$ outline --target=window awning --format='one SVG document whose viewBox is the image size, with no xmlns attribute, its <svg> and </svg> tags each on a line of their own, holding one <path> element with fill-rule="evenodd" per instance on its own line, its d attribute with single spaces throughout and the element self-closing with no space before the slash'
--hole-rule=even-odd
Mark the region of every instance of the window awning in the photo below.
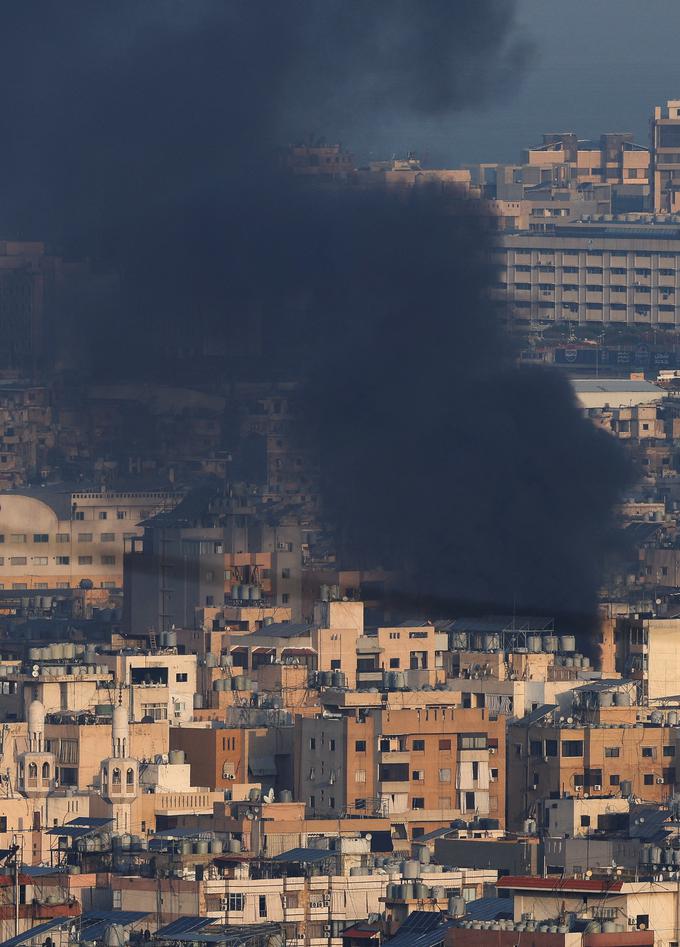
<svg viewBox="0 0 680 947">
<path fill-rule="evenodd" d="M 256 776 L 268 776 L 277 774 L 277 767 L 273 756 L 263 756 L 259 757 L 251 757 L 249 761 L 249 769 L 252 774 Z"/>
<path fill-rule="evenodd" d="M 317 654 L 315 649 L 308 647 L 290 647 L 282 649 L 282 657 L 287 656 L 316 656 Z"/>
</svg>

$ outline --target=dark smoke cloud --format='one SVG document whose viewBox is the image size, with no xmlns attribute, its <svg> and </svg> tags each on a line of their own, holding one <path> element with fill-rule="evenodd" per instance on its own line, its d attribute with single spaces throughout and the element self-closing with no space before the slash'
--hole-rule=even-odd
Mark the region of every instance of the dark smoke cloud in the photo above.
<svg viewBox="0 0 680 947">
<path fill-rule="evenodd" d="M 387 153 L 400 147 L 396 132 L 402 115 L 433 115 L 448 123 L 456 112 L 507 92 L 531 56 L 515 32 L 512 0 L 266 0 L 120 0 L 116 2 L 32 0 L 4 10 L 0 48 L 2 172 L 0 176 L 0 227 L 5 235 L 48 237 L 75 251 L 97 254 L 121 269 L 126 294 L 116 325 L 87 324 L 99 372 L 116 378 L 138 371 L 163 376 L 166 343 L 207 338 L 220 351 L 258 323 L 268 343 L 269 369 L 308 376 L 305 426 L 322 451 L 327 498 L 343 549 L 355 560 L 402 569 L 406 594 L 486 605 L 593 613 L 612 504 L 627 476 L 615 446 L 579 417 L 565 381 L 546 373 L 517 371 L 485 291 L 492 277 L 484 261 L 490 238 L 475 213 L 444 212 L 436 197 L 425 193 L 406 199 L 348 190 L 320 193 L 291 182 L 272 159 L 277 144 L 310 134 L 348 135 L 353 146 L 379 140 Z"/>
</svg>

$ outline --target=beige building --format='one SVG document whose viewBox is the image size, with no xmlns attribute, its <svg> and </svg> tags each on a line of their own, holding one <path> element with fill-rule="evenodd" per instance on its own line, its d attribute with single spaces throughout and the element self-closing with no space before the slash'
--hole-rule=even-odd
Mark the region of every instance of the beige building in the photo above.
<svg viewBox="0 0 680 947">
<path fill-rule="evenodd" d="M 680 211 L 680 100 L 669 100 L 665 105 L 655 107 L 651 125 L 652 151 L 653 160 L 652 169 L 652 178 L 654 209 L 657 212 L 675 213 Z"/>
<path fill-rule="evenodd" d="M 123 553 L 125 538 L 141 535 L 140 522 L 159 510 L 173 507 L 180 497 L 168 491 L 116 492 L 103 487 L 90 490 L 45 487 L 0 493 L 0 587 L 11 590 L 77 588 L 81 582 L 91 582 L 94 587 L 108 589 L 121 588 L 123 583 Z"/>
<path fill-rule="evenodd" d="M 635 221 L 601 220 L 556 224 L 548 231 L 501 232 L 498 237 L 496 255 L 499 268 L 496 296 L 507 304 L 509 321 L 521 324 L 539 323 L 614 324 L 676 326 L 680 324 L 680 313 L 677 300 L 680 293 L 680 217 L 663 223 L 648 223 L 642 215 L 633 215 L 641 219 Z"/>
</svg>

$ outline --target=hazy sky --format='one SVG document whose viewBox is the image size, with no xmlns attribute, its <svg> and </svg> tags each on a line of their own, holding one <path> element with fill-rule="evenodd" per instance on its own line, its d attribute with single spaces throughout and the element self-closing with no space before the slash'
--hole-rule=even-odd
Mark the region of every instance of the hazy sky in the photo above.
<svg viewBox="0 0 680 947">
<path fill-rule="evenodd" d="M 608 131 L 633 131 L 640 142 L 647 143 L 649 113 L 654 104 L 680 96 L 680 58 L 677 51 L 680 34 L 680 2 L 673 0 L 518 0 L 518 19 L 522 32 L 534 42 L 534 58 L 523 81 L 506 101 L 475 116 L 465 112 L 450 119 L 410 124 L 394 131 L 395 150 L 411 148 L 430 157 L 430 163 L 488 160 L 516 160 L 523 145 L 539 141 L 542 131 L 576 131 L 582 138 Z M 385 138 L 390 138 L 392 130 L 382 129 Z"/>
</svg>

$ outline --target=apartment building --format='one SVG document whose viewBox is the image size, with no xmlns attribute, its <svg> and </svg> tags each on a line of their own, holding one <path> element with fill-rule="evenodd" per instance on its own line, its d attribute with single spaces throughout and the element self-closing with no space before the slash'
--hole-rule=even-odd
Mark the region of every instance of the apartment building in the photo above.
<svg viewBox="0 0 680 947">
<path fill-rule="evenodd" d="M 228 604 L 242 605 L 252 602 L 266 607 L 285 606 L 297 622 L 301 615 L 302 532 L 297 519 L 275 519 L 246 497 L 219 497 L 217 489 L 209 487 L 192 492 L 173 511 L 159 515 L 145 523 L 143 536 L 130 537 L 125 549 L 125 583 L 124 624 L 130 633 L 167 632 L 174 626 L 195 629 L 199 617 L 196 611 Z"/>
<path fill-rule="evenodd" d="M 306 802 L 309 815 L 331 817 L 335 814 L 387 814 L 410 837 L 424 834 L 426 825 L 442 824 L 466 814 L 489 816 L 503 822 L 505 803 L 504 761 L 505 757 L 505 719 L 480 709 L 461 709 L 442 702 L 428 706 L 427 693 L 403 694 L 402 707 L 390 708 L 389 698 L 377 706 L 361 705 L 361 695 L 330 694 L 324 700 L 326 714 L 297 720 L 296 728 L 296 798 Z"/>
<path fill-rule="evenodd" d="M 496 259 L 499 269 L 496 295 L 506 303 L 509 321 L 521 325 L 563 323 L 677 327 L 680 322 L 678 299 L 680 292 L 680 216 L 664 222 L 602 220 L 555 224 L 545 231 L 502 232 L 497 237 Z"/>
<path fill-rule="evenodd" d="M 653 724 L 649 720 L 637 721 L 639 708 L 620 706 L 600 713 L 596 723 L 560 721 L 544 711 L 542 719 L 534 720 L 529 717 L 508 727 L 508 784 L 514 788 L 508 795 L 508 827 L 520 830 L 527 818 L 544 819 L 552 800 L 558 801 L 563 795 L 614 797 L 634 795 L 648 802 L 659 803 L 666 801 L 673 794 L 677 778 L 675 761 L 678 754 L 678 728 L 666 721 Z"/>
<path fill-rule="evenodd" d="M 654 212 L 676 213 L 680 208 L 680 100 L 670 100 L 664 105 L 655 107 L 651 123 L 652 164 L 651 168 Z"/>
<path fill-rule="evenodd" d="M 48 477 L 51 471 L 50 459 L 57 440 L 57 431 L 53 416 L 49 391 L 46 387 L 16 380 L 4 382 L 0 387 L 0 489 L 11 489 L 25 485 L 28 481 Z"/>
<path fill-rule="evenodd" d="M 0 493 L 0 587 L 8 590 L 77 588 L 81 583 L 103 589 L 121 589 L 123 582 L 123 559 L 124 543 L 129 537 L 141 535 L 140 521 L 160 510 L 173 507 L 180 498 L 172 491 L 159 489 L 120 491 L 103 486 L 87 489 L 84 485 L 76 488 L 49 486 Z"/>
<path fill-rule="evenodd" d="M 615 634 L 616 662 L 617 670 L 632 680 L 639 682 L 641 693 L 649 702 L 678 695 L 680 678 L 680 619 L 659 617 L 650 615 L 633 614 L 620 616 L 617 621 Z"/>
<path fill-rule="evenodd" d="M 648 147 L 635 143 L 631 133 L 605 133 L 597 140 L 579 139 L 575 133 L 544 133 L 541 145 L 527 148 L 522 155 L 523 163 L 531 167 L 552 168 L 558 181 L 571 181 L 577 184 L 606 184 L 621 188 L 625 186 L 637 193 L 640 199 L 648 197 L 650 184 L 650 151 Z M 642 200 L 639 204 L 642 210 Z"/>
</svg>

